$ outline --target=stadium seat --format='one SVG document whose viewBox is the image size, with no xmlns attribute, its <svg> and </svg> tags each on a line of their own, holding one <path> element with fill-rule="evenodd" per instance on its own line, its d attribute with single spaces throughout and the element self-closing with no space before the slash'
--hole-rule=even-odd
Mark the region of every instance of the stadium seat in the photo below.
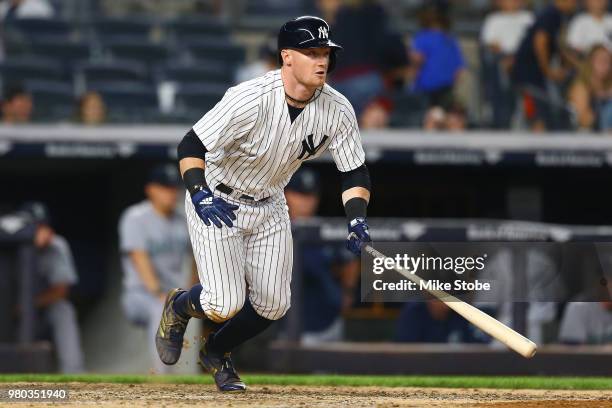
<svg viewBox="0 0 612 408">
<path fill-rule="evenodd" d="M 115 62 L 95 63 L 86 63 L 79 66 L 77 70 L 81 79 L 84 83 L 86 88 L 89 88 L 95 84 L 100 83 L 123 82 L 130 82 L 145 85 L 149 82 L 146 69 L 144 65 L 132 62 L 120 61 Z"/>
<path fill-rule="evenodd" d="M 187 120 L 196 121 L 205 113 L 214 107 L 222 98 L 227 88 L 223 85 L 211 84 L 182 84 L 177 90 L 175 97 L 175 114 L 182 116 Z"/>
<path fill-rule="evenodd" d="M 149 41 L 153 25 L 149 20 L 133 18 L 127 19 L 109 18 L 105 18 L 94 21 L 92 25 L 94 32 L 93 34 L 102 42 L 113 41 Z"/>
<path fill-rule="evenodd" d="M 126 61 L 135 61 L 144 63 L 150 66 L 150 64 L 158 64 L 165 61 L 169 58 L 170 52 L 164 45 L 153 44 L 146 40 L 132 40 L 130 41 L 111 42 L 105 43 L 104 47 L 109 50 L 113 58 L 120 59 Z"/>
<path fill-rule="evenodd" d="M 73 32 L 73 28 L 68 22 L 57 19 L 33 18 L 22 18 L 10 21 L 6 26 L 6 31 L 17 32 L 27 40 L 37 40 L 53 38 L 59 40 L 69 40 Z"/>
<path fill-rule="evenodd" d="M 158 75 L 160 80 L 166 81 L 170 81 L 178 83 L 220 83 L 230 85 L 233 80 L 232 72 L 226 68 L 225 64 L 219 63 L 193 64 L 184 64 L 169 64 L 160 68 Z"/>
<path fill-rule="evenodd" d="M 204 38 L 197 41 L 186 45 L 189 52 L 196 60 L 202 60 L 212 62 L 221 62 L 233 67 L 237 66 L 245 62 L 245 49 L 239 45 L 232 43 L 229 39 L 224 41 L 220 41 L 214 38 Z"/>
<path fill-rule="evenodd" d="M 61 62 L 65 64 L 70 64 L 89 60 L 91 55 L 89 43 L 83 42 L 70 42 L 58 41 L 51 39 L 33 41 L 30 47 L 29 52 L 35 55 L 42 56 Z"/>
<path fill-rule="evenodd" d="M 400 128 L 405 127 L 421 127 L 425 113 L 427 109 L 427 99 L 422 95 L 405 92 L 399 92 L 392 97 L 394 106 L 390 119 L 390 127 Z"/>
<path fill-rule="evenodd" d="M 62 67 L 58 62 L 46 58 L 29 56 L 23 56 L 9 59 L 0 64 L 0 73 L 4 84 L 18 82 L 24 82 L 28 80 L 41 80 L 60 81 L 67 79 L 64 75 Z"/>
<path fill-rule="evenodd" d="M 109 122 L 114 122 L 129 123 L 142 121 L 146 122 L 155 119 L 160 116 L 159 106 L 157 93 L 152 87 L 136 83 L 104 83 L 100 82 L 88 87 L 88 90 L 97 91 L 102 97 L 107 108 L 107 114 Z"/>
<path fill-rule="evenodd" d="M 303 15 L 305 10 L 304 6 L 304 2 L 300 0 L 261 0 L 257 1 L 248 2 L 247 9 L 245 15 L 252 16 L 254 15 L 259 16 L 286 16 L 287 21 L 292 16 Z"/>
<path fill-rule="evenodd" d="M 76 111 L 76 103 L 73 86 L 64 82 L 48 81 L 33 80 L 25 82 L 25 87 L 32 94 L 34 108 L 33 113 L 33 121 L 65 121 L 73 119 Z"/>
<path fill-rule="evenodd" d="M 172 36 L 177 43 L 185 41 L 191 42 L 203 37 L 210 37 L 229 38 L 229 27 L 224 23 L 215 18 L 200 17 L 196 19 L 184 19 L 168 22 L 165 28 L 171 38 Z"/>
</svg>

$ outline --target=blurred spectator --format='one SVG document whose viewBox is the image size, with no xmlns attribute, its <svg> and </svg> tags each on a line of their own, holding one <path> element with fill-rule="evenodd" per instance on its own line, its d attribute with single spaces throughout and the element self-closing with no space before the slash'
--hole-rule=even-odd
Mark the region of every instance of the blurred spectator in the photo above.
<svg viewBox="0 0 612 408">
<path fill-rule="evenodd" d="M 418 343 L 479 343 L 488 342 L 488 338 L 465 319 L 453 311 L 442 302 L 436 299 L 420 302 L 408 302 L 403 306 L 396 324 L 396 341 Z"/>
<path fill-rule="evenodd" d="M 388 127 L 390 119 L 390 113 L 391 109 L 386 99 L 379 98 L 371 102 L 367 105 L 359 118 L 360 129 L 380 129 Z"/>
<path fill-rule="evenodd" d="M 586 11 L 574 17 L 569 24 L 567 35 L 567 42 L 569 46 L 583 54 L 587 54 L 595 45 L 602 44 L 608 47 L 612 45 L 611 41 L 612 37 L 612 14 L 608 10 L 608 0 L 585 0 Z"/>
<path fill-rule="evenodd" d="M 303 285 L 303 306 L 302 315 L 304 331 L 302 335 L 302 343 L 307 344 L 313 344 L 325 341 L 337 341 L 343 338 L 343 320 L 340 313 L 353 305 L 353 297 L 359 275 L 359 262 L 342 245 L 304 245 L 301 252 Z M 311 218 L 315 215 L 319 204 L 319 179 L 313 171 L 308 169 L 300 169 L 292 178 L 286 188 L 285 193 L 291 220 Z"/>
<path fill-rule="evenodd" d="M 425 114 L 423 125 L 423 129 L 429 131 L 441 131 L 446 130 L 446 112 L 442 107 L 438 106 L 434 106 L 429 108 Z"/>
<path fill-rule="evenodd" d="M 55 12 L 51 4 L 46 0 L 5 0 L 0 3 L 0 18 L 6 22 L 14 19 L 25 18 L 50 18 L 54 17 Z"/>
<path fill-rule="evenodd" d="M 316 0 L 316 7 L 319 13 L 319 15 L 331 25 L 335 25 L 335 21 L 338 11 L 343 4 L 345 0 Z"/>
<path fill-rule="evenodd" d="M 452 98 L 453 88 L 464 68 L 465 64 L 457 39 L 449 33 L 450 22 L 447 16 L 434 6 L 427 6 L 419 12 L 419 20 L 421 28 L 414 36 L 412 43 L 412 60 L 418 68 L 414 85 L 414 90 L 428 96 L 430 105 L 437 105 L 445 103 Z"/>
<path fill-rule="evenodd" d="M 20 124 L 30 122 L 31 120 L 33 108 L 33 102 L 31 94 L 20 84 L 13 84 L 8 86 L 4 89 L 2 107 L 2 122 L 5 124 Z"/>
<path fill-rule="evenodd" d="M 57 356 L 60 370 L 64 373 L 76 373 L 84 371 L 83 357 L 76 311 L 68 298 L 70 286 L 76 284 L 78 279 L 70 247 L 65 238 L 55 233 L 52 227 L 49 212 L 46 206 L 39 202 L 27 202 L 21 208 L 21 212 L 37 225 L 34 240 L 34 245 L 36 252 L 34 288 L 34 303 L 45 325 L 43 332 L 50 329 Z"/>
<path fill-rule="evenodd" d="M 608 114 L 612 101 L 612 54 L 604 45 L 597 45 L 590 52 L 587 59 L 570 88 L 568 94 L 568 98 L 570 103 L 576 112 L 578 124 L 582 129 L 596 129 L 600 128 L 604 130 L 612 128 L 612 117 Z"/>
<path fill-rule="evenodd" d="M 155 337 L 166 294 L 172 288 L 183 287 L 188 283 L 183 273 L 183 265 L 189 253 L 189 240 L 184 216 L 176 208 L 179 189 L 181 182 L 176 166 L 168 164 L 157 166 L 151 170 L 145 189 L 147 199 L 126 209 L 120 219 L 119 228 L 120 248 L 124 274 L 122 304 L 124 312 L 130 322 L 137 325 L 146 327 L 153 366 L 160 374 L 169 371 L 158 357 L 155 345 Z"/>
<path fill-rule="evenodd" d="M 493 53 L 511 57 L 517 51 L 521 40 L 526 30 L 533 21 L 533 13 L 524 9 L 525 5 L 525 0 L 496 0 L 498 10 L 487 15 L 484 21 L 481 33 L 481 43 L 490 49 Z"/>
<path fill-rule="evenodd" d="M 345 49 L 337 54 L 336 67 L 331 76 L 331 85 L 345 96 L 351 103 L 355 109 L 355 113 L 358 118 L 368 104 L 383 93 L 385 85 L 383 80 L 382 65 L 387 45 L 385 41 L 389 35 L 388 20 L 386 12 L 376 1 L 356 0 L 351 2 L 347 2 L 337 10 L 332 28 L 334 41 L 341 45 Z M 325 12 L 329 15 L 337 8 L 335 6 L 326 8 Z"/>
<path fill-rule="evenodd" d="M 260 47 L 258 59 L 244 66 L 239 68 L 236 74 L 236 83 L 240 83 L 261 76 L 270 71 L 278 68 L 278 61 L 276 37 L 271 37 Z"/>
<path fill-rule="evenodd" d="M 502 129 L 509 128 L 515 106 L 515 94 L 511 85 L 509 76 L 514 60 L 514 56 L 527 29 L 533 20 L 533 15 L 530 11 L 524 10 L 525 2 L 521 0 L 497 0 L 498 11 L 493 12 L 486 16 L 481 32 L 482 56 L 482 68 L 485 92 L 489 103 L 492 109 L 492 118 L 494 127 Z"/>
<path fill-rule="evenodd" d="M 523 101 L 523 110 L 526 118 L 534 131 L 542 131 L 552 126 L 551 100 L 554 96 L 550 93 L 548 88 L 549 82 L 559 84 L 568 78 L 568 71 L 561 67 L 556 67 L 553 63 L 555 57 L 560 57 L 560 33 L 566 19 L 575 11 L 577 4 L 576 0 L 556 0 L 538 14 L 534 23 L 527 32 L 517 52 L 512 72 L 512 77 L 522 93 Z"/>
<path fill-rule="evenodd" d="M 467 130 L 467 112 L 465 108 L 461 103 L 455 102 L 447 109 L 447 113 L 446 126 L 447 130 L 451 132 L 461 132 Z"/>
<path fill-rule="evenodd" d="M 80 97 L 78 103 L 77 122 L 86 125 L 99 125 L 106 122 L 106 107 L 100 93 L 93 91 L 88 91 Z"/>
<path fill-rule="evenodd" d="M 423 129 L 429 131 L 438 131 L 461 132 L 467 130 L 467 113 L 464 106 L 457 102 L 453 102 L 445 109 L 440 106 L 432 106 L 425 114 L 423 125 Z"/>
<path fill-rule="evenodd" d="M 561 342 L 567 344 L 612 344 L 612 302 L 573 302 L 567 304 L 561 324 L 559 337 Z"/>
</svg>

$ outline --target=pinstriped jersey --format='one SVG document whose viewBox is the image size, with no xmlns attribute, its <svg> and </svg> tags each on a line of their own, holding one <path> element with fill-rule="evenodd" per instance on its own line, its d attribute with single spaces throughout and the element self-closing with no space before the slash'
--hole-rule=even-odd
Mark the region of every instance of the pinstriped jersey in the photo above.
<svg viewBox="0 0 612 408">
<path fill-rule="evenodd" d="M 192 128 L 207 149 L 206 160 L 206 180 L 211 189 L 221 183 L 258 200 L 281 193 L 293 174 L 303 162 L 320 156 L 325 150 L 329 150 L 339 171 L 344 172 L 355 169 L 364 164 L 365 156 L 354 110 L 346 98 L 327 84 L 324 85 L 319 96 L 308 104 L 292 123 L 290 119 L 280 69 L 269 72 L 263 76 L 230 88 L 219 103 L 198 121 Z"/>
</svg>

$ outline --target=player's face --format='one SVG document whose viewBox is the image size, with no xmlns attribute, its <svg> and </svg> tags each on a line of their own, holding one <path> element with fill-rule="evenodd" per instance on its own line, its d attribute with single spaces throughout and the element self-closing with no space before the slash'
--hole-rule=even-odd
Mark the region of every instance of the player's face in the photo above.
<svg viewBox="0 0 612 408">
<path fill-rule="evenodd" d="M 316 88 L 321 86 L 325 83 L 329 62 L 330 53 L 331 51 L 329 47 L 322 48 L 302 49 L 290 50 L 292 70 L 296 79 L 304 86 Z"/>
<path fill-rule="evenodd" d="M 53 229 L 46 225 L 41 224 L 37 228 L 34 238 L 34 243 L 36 247 L 42 249 L 48 247 L 54 235 Z"/>
<path fill-rule="evenodd" d="M 176 208 L 178 193 L 178 188 L 171 186 L 167 186 L 156 183 L 149 183 L 146 187 L 146 193 L 153 206 L 160 211 L 167 214 L 172 213 Z"/>
</svg>

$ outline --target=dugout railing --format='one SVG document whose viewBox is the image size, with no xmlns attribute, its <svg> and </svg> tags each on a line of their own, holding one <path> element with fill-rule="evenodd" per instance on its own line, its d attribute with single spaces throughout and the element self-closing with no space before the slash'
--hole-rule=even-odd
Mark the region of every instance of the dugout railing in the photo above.
<svg viewBox="0 0 612 408">
<path fill-rule="evenodd" d="M 34 303 L 35 271 L 35 253 L 33 242 L 35 226 L 15 214 L 0 216 L 0 334 L 0 372 L 51 372 L 53 368 L 52 346 L 49 342 L 37 341 L 36 337 L 37 319 L 36 307 Z"/>
<path fill-rule="evenodd" d="M 421 130 L 407 129 L 386 129 L 382 130 L 366 130 L 362 132 L 362 139 L 368 162 L 400 162 L 407 165 L 427 166 L 434 165 L 499 167 L 508 165 L 513 166 L 596 168 L 612 166 L 612 139 L 588 132 L 552 132 L 540 137 L 528 132 L 482 131 L 471 131 L 459 134 L 440 132 L 424 134 Z M 125 126 L 111 125 L 96 127 L 63 124 L 52 126 L 46 125 L 0 126 L 0 157 L 11 158 L 43 157 L 59 159 L 68 158 L 131 159 L 135 158 L 176 159 L 176 146 L 190 125 L 151 125 Z M 330 161 L 332 156 L 325 155 L 319 160 Z"/>
</svg>

